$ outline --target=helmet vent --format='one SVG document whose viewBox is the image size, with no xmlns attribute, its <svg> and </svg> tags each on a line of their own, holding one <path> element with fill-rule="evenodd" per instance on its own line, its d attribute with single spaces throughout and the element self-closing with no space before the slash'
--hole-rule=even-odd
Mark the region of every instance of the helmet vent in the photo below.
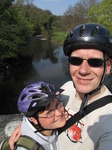
<svg viewBox="0 0 112 150">
<path fill-rule="evenodd" d="M 33 95 L 32 98 L 33 99 L 41 98 L 43 96 L 40 94 L 36 95 Z"/>
<path fill-rule="evenodd" d="M 35 93 L 37 91 L 35 90 L 30 90 L 27 92 Z"/>
<path fill-rule="evenodd" d="M 79 33 L 80 31 L 79 36 L 82 36 L 85 29 L 85 25 L 82 25 L 80 28 L 80 29 Z"/>
<path fill-rule="evenodd" d="M 43 83 L 40 89 L 41 90 L 45 93 L 50 93 L 51 91 L 52 90 L 48 87 L 50 86 L 47 86 L 47 85 Z"/>
<path fill-rule="evenodd" d="M 73 31 L 70 32 L 70 36 L 72 39 L 73 33 Z"/>
<path fill-rule="evenodd" d="M 92 30 L 91 34 L 92 36 L 95 35 L 96 35 L 96 34 L 99 29 L 99 27 L 97 26 Z"/>
<path fill-rule="evenodd" d="M 26 96 L 26 94 L 23 94 L 21 98 L 21 101 L 23 101 Z"/>
</svg>

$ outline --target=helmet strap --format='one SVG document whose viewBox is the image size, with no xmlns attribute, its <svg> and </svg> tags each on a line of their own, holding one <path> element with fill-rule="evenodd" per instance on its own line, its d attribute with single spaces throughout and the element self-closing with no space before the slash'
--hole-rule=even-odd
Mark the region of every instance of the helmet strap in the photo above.
<svg viewBox="0 0 112 150">
<path fill-rule="evenodd" d="M 38 123 L 39 124 L 35 125 L 31 122 L 31 123 L 36 129 L 37 130 L 33 133 L 41 132 L 47 130 L 52 130 L 50 129 L 46 129 L 43 127 L 41 125 L 38 119 L 38 116 L 36 115 L 34 116 Z"/>
<path fill-rule="evenodd" d="M 82 101 L 80 108 L 80 110 L 79 110 L 82 116 L 85 116 L 86 115 L 84 111 L 84 108 L 87 101 L 87 98 L 88 94 L 85 94 Z"/>
<path fill-rule="evenodd" d="M 44 129 L 41 125 L 38 119 L 38 114 L 35 114 L 34 117 L 37 121 L 38 123 L 39 124 L 35 125 L 30 121 L 30 122 L 37 130 L 36 129 L 35 134 L 36 132 L 40 132 L 44 130 Z"/>
</svg>

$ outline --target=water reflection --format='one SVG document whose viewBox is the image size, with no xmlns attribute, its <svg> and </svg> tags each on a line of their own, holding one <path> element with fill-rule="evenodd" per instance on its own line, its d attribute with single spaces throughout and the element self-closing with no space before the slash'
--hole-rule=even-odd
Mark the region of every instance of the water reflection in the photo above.
<svg viewBox="0 0 112 150">
<path fill-rule="evenodd" d="M 56 86 L 60 86 L 65 82 L 71 79 L 69 74 L 67 62 L 66 58 L 63 53 L 62 46 L 58 45 L 54 43 L 50 43 L 47 41 L 41 41 L 37 39 L 32 39 L 28 46 L 21 50 L 22 55 L 26 57 L 28 57 L 28 59 L 25 59 L 24 62 L 21 67 L 22 69 L 16 72 L 13 76 L 13 77 L 0 83 L 0 114 L 18 113 L 16 104 L 19 94 L 22 89 L 27 85 L 36 81 L 41 80 L 55 84 Z"/>
</svg>

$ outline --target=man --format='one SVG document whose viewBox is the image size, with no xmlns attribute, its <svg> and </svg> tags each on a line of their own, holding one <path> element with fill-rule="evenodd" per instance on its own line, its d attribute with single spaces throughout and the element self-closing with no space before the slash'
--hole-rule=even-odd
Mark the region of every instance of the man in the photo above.
<svg viewBox="0 0 112 150">
<path fill-rule="evenodd" d="M 64 43 L 64 53 L 68 58 L 70 65 L 70 73 L 73 80 L 66 83 L 61 87 L 64 89 L 62 100 L 66 101 L 66 107 L 68 110 L 68 112 L 74 114 L 80 110 L 80 112 L 84 117 L 65 131 L 58 136 L 60 150 L 98 150 L 110 150 L 112 146 L 112 102 L 102 107 L 91 112 L 90 114 L 86 115 L 84 111 L 84 107 L 91 103 L 95 102 L 100 100 L 98 99 L 104 97 L 107 95 L 112 95 L 108 89 L 104 85 L 104 79 L 106 75 L 110 73 L 111 65 L 112 49 L 112 45 L 109 33 L 107 29 L 97 24 L 84 24 L 76 27 L 69 33 Z M 68 97 L 69 95 L 69 99 L 67 99 Z M 17 132 L 15 135 L 16 136 Z"/>
<path fill-rule="evenodd" d="M 111 61 L 110 57 L 112 57 L 112 45 L 110 41 L 110 37 L 108 31 L 103 27 L 97 24 L 83 24 L 85 25 L 80 25 L 75 28 L 70 32 L 65 41 L 64 46 L 64 54 L 68 57 L 70 65 L 70 72 L 73 82 L 64 83 L 66 84 L 61 88 L 65 89 L 64 95 L 69 95 L 70 97 L 66 107 L 67 107 L 69 111 L 76 113 L 80 108 L 80 112 L 83 113 L 83 107 L 93 102 L 98 100 L 98 99 L 107 95 L 112 95 L 104 85 L 104 81 L 105 75 L 110 73 L 111 65 Z M 83 117 L 80 121 L 61 134 L 59 137 L 59 144 L 61 150 L 69 150 L 67 149 L 76 150 L 110 150 L 112 146 L 112 102 L 92 112 L 88 115 Z"/>
</svg>

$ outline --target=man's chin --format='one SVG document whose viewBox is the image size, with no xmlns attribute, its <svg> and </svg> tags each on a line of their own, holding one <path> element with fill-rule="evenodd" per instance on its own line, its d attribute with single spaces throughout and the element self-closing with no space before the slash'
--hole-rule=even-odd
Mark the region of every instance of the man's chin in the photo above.
<svg viewBox="0 0 112 150">
<path fill-rule="evenodd" d="M 81 97 L 85 95 L 86 94 L 90 93 L 92 91 L 90 90 L 85 89 L 83 90 L 77 90 L 77 92 L 80 96 L 81 94 Z"/>
</svg>

